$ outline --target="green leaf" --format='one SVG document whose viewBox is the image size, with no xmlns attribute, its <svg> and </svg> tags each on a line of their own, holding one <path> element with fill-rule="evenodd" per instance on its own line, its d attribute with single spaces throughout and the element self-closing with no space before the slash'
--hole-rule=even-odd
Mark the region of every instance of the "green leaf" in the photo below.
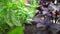
<svg viewBox="0 0 60 34">
<path fill-rule="evenodd" d="M 23 27 L 16 27 L 16 28 L 12 30 L 7 34 L 24 34 Z"/>
</svg>

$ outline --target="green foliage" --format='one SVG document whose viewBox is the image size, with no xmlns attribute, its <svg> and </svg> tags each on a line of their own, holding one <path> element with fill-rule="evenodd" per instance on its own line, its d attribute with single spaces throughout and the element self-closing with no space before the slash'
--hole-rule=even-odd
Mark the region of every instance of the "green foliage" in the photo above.
<svg viewBox="0 0 60 34">
<path fill-rule="evenodd" d="M 28 20 L 26 20 L 33 17 L 33 15 L 35 12 L 34 11 L 35 11 L 35 7 L 38 5 L 37 3 L 35 4 L 35 3 L 29 5 L 31 5 L 31 7 L 26 7 L 26 3 L 21 0 L 17 0 L 17 2 L 14 2 L 12 0 L 0 0 L 0 34 L 3 34 L 4 33 L 4 34 L 7 34 L 9 32 L 9 34 L 15 34 L 15 33 L 22 34 L 23 33 L 23 28 L 22 28 L 24 25 L 23 25 L 24 23 L 28 23 Z M 12 30 L 11 32 L 8 31 Z M 16 28 L 16 26 L 19 26 Z M 12 30 L 13 28 L 14 30 Z M 36 4 L 37 4 L 37 5 Z M 15 28 L 15 29 L 14 29 Z M 20 31 L 21 30 L 21 31 Z M 19 32 L 19 33 L 18 33 Z"/>
<path fill-rule="evenodd" d="M 16 28 L 12 30 L 7 34 L 25 34 L 23 32 L 23 28 L 21 27 L 16 27 Z"/>
</svg>

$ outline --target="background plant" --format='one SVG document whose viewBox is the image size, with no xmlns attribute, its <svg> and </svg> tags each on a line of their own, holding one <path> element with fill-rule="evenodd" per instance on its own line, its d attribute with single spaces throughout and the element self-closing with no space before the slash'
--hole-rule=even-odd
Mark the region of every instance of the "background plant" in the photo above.
<svg viewBox="0 0 60 34">
<path fill-rule="evenodd" d="M 23 34 L 24 26 L 23 24 L 28 23 L 28 20 L 26 19 L 32 18 L 35 12 L 35 9 L 37 6 L 38 5 L 35 0 L 33 2 L 35 3 L 30 3 L 30 7 L 26 7 L 26 3 L 21 0 L 17 0 L 16 2 L 13 0 L 0 0 L 0 34 L 8 34 L 6 33 L 11 34 L 19 33 L 17 34 Z"/>
</svg>

